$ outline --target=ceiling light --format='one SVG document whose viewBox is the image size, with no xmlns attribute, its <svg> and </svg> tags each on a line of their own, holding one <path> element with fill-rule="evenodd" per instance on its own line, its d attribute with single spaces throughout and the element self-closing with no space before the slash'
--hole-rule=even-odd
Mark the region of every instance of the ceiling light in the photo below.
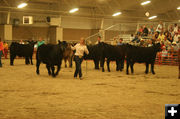
<svg viewBox="0 0 180 119">
<path fill-rule="evenodd" d="M 115 13 L 111 16 L 117 16 L 121 14 L 121 12 L 116 12 L 118 13 Z"/>
<path fill-rule="evenodd" d="M 22 3 L 17 6 L 18 8 L 22 8 L 28 5 L 26 4 L 28 3 Z"/>
<path fill-rule="evenodd" d="M 179 10 L 180 10 L 180 7 L 176 8 Z"/>
<path fill-rule="evenodd" d="M 79 8 L 73 8 L 75 9 L 71 9 L 69 12 L 69 13 L 73 13 L 79 10 Z"/>
<path fill-rule="evenodd" d="M 149 17 L 150 13 L 148 11 L 147 13 L 146 11 L 145 16 Z"/>
<path fill-rule="evenodd" d="M 147 19 L 154 19 L 158 17 L 156 16 L 152 16 Z"/>
<path fill-rule="evenodd" d="M 141 5 L 145 5 L 151 3 L 151 1 L 144 1 L 146 2 L 142 2 Z"/>
</svg>

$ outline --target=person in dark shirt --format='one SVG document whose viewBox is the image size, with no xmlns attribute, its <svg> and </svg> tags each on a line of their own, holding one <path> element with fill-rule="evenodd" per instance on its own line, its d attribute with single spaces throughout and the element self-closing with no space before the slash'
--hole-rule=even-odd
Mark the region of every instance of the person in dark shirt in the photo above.
<svg viewBox="0 0 180 119">
<path fill-rule="evenodd" d="M 148 34 L 149 32 L 147 27 L 145 25 L 143 31 L 143 36 L 148 36 Z"/>
</svg>

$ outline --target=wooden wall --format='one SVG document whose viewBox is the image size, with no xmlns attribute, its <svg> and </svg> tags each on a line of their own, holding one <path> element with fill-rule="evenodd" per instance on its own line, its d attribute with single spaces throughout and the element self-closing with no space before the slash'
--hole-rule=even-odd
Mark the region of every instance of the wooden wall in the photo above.
<svg viewBox="0 0 180 119">
<path fill-rule="evenodd" d="M 0 37 L 3 41 L 4 33 L 4 25 L 0 25 Z"/>
<path fill-rule="evenodd" d="M 47 27 L 38 27 L 22 26 L 13 26 L 13 40 L 18 40 L 23 39 L 21 40 L 25 39 L 23 40 L 30 39 L 36 40 L 40 37 L 48 38 L 47 37 L 49 32 L 49 28 Z"/>
<path fill-rule="evenodd" d="M 67 41 L 70 40 L 78 40 L 82 37 L 88 37 L 90 34 L 90 30 L 88 29 L 73 29 L 65 28 L 67 29 L 63 29 L 63 40 Z"/>
</svg>

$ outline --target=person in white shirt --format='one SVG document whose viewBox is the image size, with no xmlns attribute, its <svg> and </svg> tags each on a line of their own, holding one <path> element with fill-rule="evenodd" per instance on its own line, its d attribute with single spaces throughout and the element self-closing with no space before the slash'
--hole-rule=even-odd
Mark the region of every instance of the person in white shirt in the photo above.
<svg viewBox="0 0 180 119">
<path fill-rule="evenodd" d="M 98 36 L 97 41 L 96 40 L 95 44 L 99 44 L 101 41 L 101 36 Z"/>
<path fill-rule="evenodd" d="M 177 42 L 176 43 L 178 42 L 178 37 L 179 37 L 178 33 L 175 33 L 173 42 Z"/>
<path fill-rule="evenodd" d="M 22 41 L 24 40 L 20 40 L 19 44 L 26 44 Z"/>
<path fill-rule="evenodd" d="M 89 54 L 89 52 L 86 45 L 85 44 L 85 39 L 83 38 L 81 38 L 80 41 L 81 42 L 77 44 L 73 47 L 71 47 L 72 50 L 76 50 L 75 53 L 75 55 L 74 60 L 76 65 L 76 69 L 74 74 L 74 78 L 77 78 L 78 73 L 79 74 L 79 78 L 82 79 L 82 75 L 81 64 L 83 60 L 83 57 L 84 53 Z"/>
<path fill-rule="evenodd" d="M 157 27 L 156 31 L 159 33 L 161 33 L 163 29 L 162 21 L 161 20 Z"/>
<path fill-rule="evenodd" d="M 174 34 L 178 33 L 178 25 L 176 24 L 174 24 L 174 31 L 173 29 L 174 33 Z"/>
</svg>

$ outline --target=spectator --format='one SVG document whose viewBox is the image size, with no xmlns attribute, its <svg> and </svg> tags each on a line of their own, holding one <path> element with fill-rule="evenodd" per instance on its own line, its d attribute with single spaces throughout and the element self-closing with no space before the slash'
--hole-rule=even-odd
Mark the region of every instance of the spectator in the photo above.
<svg viewBox="0 0 180 119">
<path fill-rule="evenodd" d="M 123 45 L 123 38 L 120 38 L 117 44 L 118 45 Z"/>
<path fill-rule="evenodd" d="M 132 33 L 130 37 L 130 42 L 134 39 L 134 35 Z"/>
<path fill-rule="evenodd" d="M 45 42 L 42 37 L 40 37 L 38 42 L 37 43 L 37 48 L 42 45 L 46 43 Z"/>
<path fill-rule="evenodd" d="M 158 32 L 155 32 L 152 39 L 153 41 L 153 43 L 157 41 L 158 40 L 158 36 L 159 36 Z"/>
<path fill-rule="evenodd" d="M 141 26 L 138 31 L 137 35 L 142 35 L 143 31 L 143 26 Z"/>
<path fill-rule="evenodd" d="M 148 45 L 146 46 L 150 47 L 154 45 L 153 44 L 152 40 L 148 40 Z"/>
<path fill-rule="evenodd" d="M 140 45 L 141 47 L 145 47 L 146 45 L 144 39 L 141 39 L 140 41 Z"/>
<path fill-rule="evenodd" d="M 154 29 L 152 25 L 149 30 L 149 34 L 152 34 L 150 35 L 154 34 Z"/>
<path fill-rule="evenodd" d="M 178 33 L 178 25 L 176 24 L 174 24 L 174 31 L 173 29 L 174 34 Z"/>
<path fill-rule="evenodd" d="M 167 59 L 168 55 L 168 51 L 167 51 L 165 46 L 163 46 L 162 49 L 162 60 L 164 63 L 165 59 Z"/>
<path fill-rule="evenodd" d="M 139 43 L 140 41 L 139 36 L 137 34 L 135 37 L 131 42 L 134 42 Z"/>
<path fill-rule="evenodd" d="M 117 45 L 117 41 L 115 37 L 111 43 L 111 45 Z"/>
<path fill-rule="evenodd" d="M 167 47 L 169 44 L 171 42 L 167 40 L 167 37 L 165 37 L 163 43 L 164 41 L 164 45 Z"/>
<path fill-rule="evenodd" d="M 164 36 L 163 32 L 160 32 L 159 36 L 158 37 L 159 41 L 164 41 L 165 35 Z"/>
<path fill-rule="evenodd" d="M 101 36 L 98 36 L 97 40 L 95 44 L 99 44 L 101 41 Z"/>
<path fill-rule="evenodd" d="M 24 40 L 20 40 L 19 44 L 26 44 L 22 41 Z"/>
<path fill-rule="evenodd" d="M 163 32 L 163 25 L 161 20 L 157 27 L 156 31 L 159 33 Z"/>
<path fill-rule="evenodd" d="M 170 25 L 168 30 L 171 35 L 173 36 L 174 35 L 173 31 L 173 27 L 174 26 Z"/>
<path fill-rule="evenodd" d="M 173 42 L 172 45 L 174 52 L 177 52 L 179 48 L 178 47 L 176 42 Z"/>
<path fill-rule="evenodd" d="M 0 67 L 2 67 L 2 65 L 1 58 L 4 52 L 3 42 L 1 41 L 1 37 L 0 40 Z"/>
<path fill-rule="evenodd" d="M 178 38 L 179 36 L 177 32 L 176 32 L 174 36 L 174 38 L 173 42 L 177 42 L 176 43 L 178 42 Z"/>
<path fill-rule="evenodd" d="M 143 36 L 148 36 L 148 32 L 149 32 L 146 26 L 144 24 L 143 32 Z"/>
<path fill-rule="evenodd" d="M 8 51 L 8 44 L 4 41 L 3 45 L 4 49 L 4 53 L 5 59 L 7 59 Z"/>
<path fill-rule="evenodd" d="M 180 37 L 179 35 L 177 45 L 180 50 Z"/>
<path fill-rule="evenodd" d="M 173 42 L 173 38 L 171 34 L 169 34 L 167 38 L 167 40 L 171 42 L 172 43 Z"/>
</svg>

